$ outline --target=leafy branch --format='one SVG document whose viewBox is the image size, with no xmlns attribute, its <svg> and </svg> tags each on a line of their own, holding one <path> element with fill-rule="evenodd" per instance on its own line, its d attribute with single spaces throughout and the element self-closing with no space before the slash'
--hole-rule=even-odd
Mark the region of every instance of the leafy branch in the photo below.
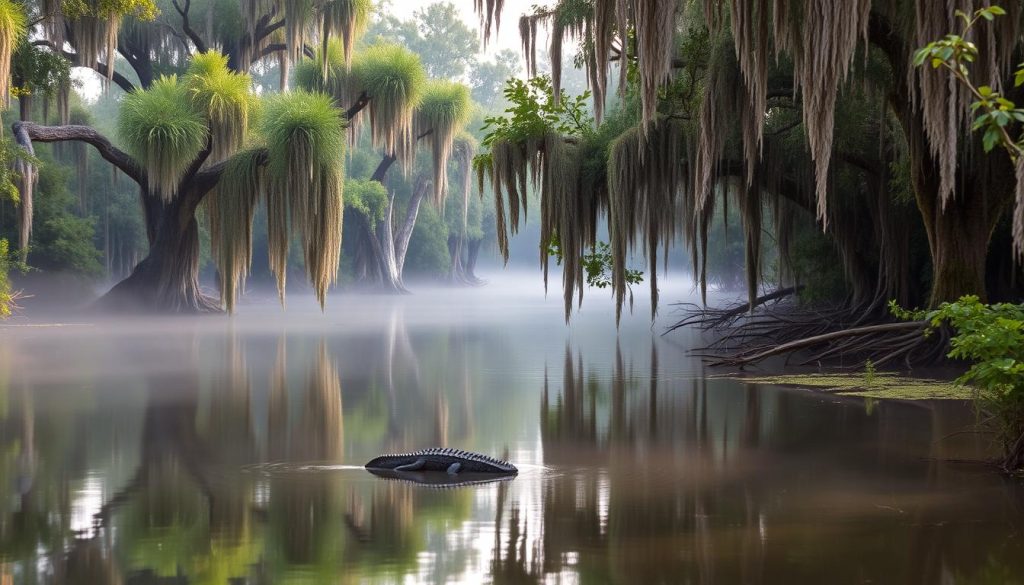
<svg viewBox="0 0 1024 585">
<path fill-rule="evenodd" d="M 596 243 L 591 252 L 583 255 L 581 259 L 581 265 L 586 276 L 586 282 L 588 286 L 604 289 L 609 288 L 612 284 L 611 276 L 613 265 L 613 256 L 608 243 L 602 241 Z M 547 244 L 545 251 L 547 255 L 555 257 L 557 264 L 561 265 L 563 258 L 563 254 L 557 234 Z M 627 268 L 624 270 L 627 287 L 643 282 L 644 272 Z"/>
<path fill-rule="evenodd" d="M 998 16 L 1003 16 L 1007 13 L 1002 7 L 995 5 L 975 11 L 971 17 L 962 11 L 956 11 L 956 16 L 963 20 L 964 26 L 959 34 L 948 34 L 940 40 L 931 42 L 916 52 L 913 61 L 915 66 L 922 66 L 927 60 L 934 69 L 945 68 L 966 88 L 970 91 L 975 100 L 971 105 L 971 110 L 976 116 L 972 125 L 972 131 L 984 129 L 983 146 L 987 153 L 997 145 L 1003 147 L 1015 162 L 1024 152 L 1024 136 L 1013 139 L 1008 128 L 1014 122 L 1024 123 L 1024 109 L 1018 108 L 1016 104 L 988 85 L 975 85 L 971 79 L 968 64 L 975 62 L 979 54 L 977 46 L 967 38 L 971 30 L 982 20 L 991 22 Z M 1024 63 L 1020 63 L 1015 73 L 1014 88 L 1024 84 Z"/>
</svg>

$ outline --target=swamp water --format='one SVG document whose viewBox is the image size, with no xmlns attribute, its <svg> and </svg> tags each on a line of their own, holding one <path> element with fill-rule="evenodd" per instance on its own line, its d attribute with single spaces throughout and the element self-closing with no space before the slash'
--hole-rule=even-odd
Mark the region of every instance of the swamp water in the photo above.
<svg viewBox="0 0 1024 585">
<path fill-rule="evenodd" d="M 616 332 L 609 302 L 593 293 L 568 328 L 562 321 L 561 299 L 493 284 L 482 290 L 424 290 L 411 297 L 334 296 L 325 315 L 299 294 L 291 297 L 287 314 L 271 303 L 242 305 L 239 316 L 84 322 L 42 328 L 43 318 L 0 328 L 0 584 L 486 583 L 1014 583 L 1024 575 L 1024 485 L 971 462 L 988 448 L 985 438 L 968 432 L 973 411 L 961 401 L 891 403 L 713 379 L 685 350 L 701 341 L 690 331 L 658 336 L 674 315 L 667 306 L 652 329 L 643 306 Z M 375 455 L 444 444 L 508 458 L 521 468 L 515 480 L 463 487 L 426 486 L 377 478 L 359 467 Z M 662 299 L 678 299 L 689 293 L 685 286 L 662 291 Z"/>
</svg>

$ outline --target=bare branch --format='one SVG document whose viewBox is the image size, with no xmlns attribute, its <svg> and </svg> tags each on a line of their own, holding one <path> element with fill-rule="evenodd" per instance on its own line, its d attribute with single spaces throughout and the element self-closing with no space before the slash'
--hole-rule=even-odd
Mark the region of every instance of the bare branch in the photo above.
<svg viewBox="0 0 1024 585">
<path fill-rule="evenodd" d="M 133 159 L 126 153 L 114 146 L 107 138 L 91 127 L 82 125 L 46 126 L 31 122 L 14 122 L 11 127 L 18 144 L 27 145 L 30 152 L 32 142 L 41 142 L 45 143 L 71 141 L 85 142 L 95 147 L 102 157 L 124 173 L 145 189 L 147 185 L 147 176 L 145 170 Z"/>
<path fill-rule="evenodd" d="M 176 10 L 182 17 L 182 29 L 195 46 L 198 52 L 206 52 L 207 48 L 205 43 L 202 39 L 191 27 L 189 17 L 189 12 L 191 5 L 191 0 L 183 0 L 184 6 L 180 5 L 178 0 L 172 0 L 172 4 Z"/>
</svg>

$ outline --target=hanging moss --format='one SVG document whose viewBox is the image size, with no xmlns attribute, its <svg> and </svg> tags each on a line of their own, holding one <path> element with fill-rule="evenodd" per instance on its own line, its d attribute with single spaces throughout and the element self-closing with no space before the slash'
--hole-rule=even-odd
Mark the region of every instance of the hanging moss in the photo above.
<svg viewBox="0 0 1024 585">
<path fill-rule="evenodd" d="M 187 72 L 183 79 L 183 83 L 196 109 L 204 113 L 209 123 L 212 150 L 208 162 L 214 163 L 225 159 L 242 145 L 249 131 L 250 119 L 256 104 L 250 76 L 229 71 L 227 57 L 212 50 L 205 53 L 194 56 Z"/>
<path fill-rule="evenodd" d="M 368 108 L 373 146 L 395 156 L 407 170 L 415 147 L 415 137 L 413 133 L 413 113 L 420 103 L 426 79 L 425 73 L 418 56 L 405 48 L 391 44 L 378 44 L 361 51 L 352 65 L 352 81 L 355 94 L 366 92 L 370 99 Z"/>
<path fill-rule="evenodd" d="M 350 66 L 355 41 L 365 28 L 368 22 L 373 6 L 372 0 L 332 0 L 325 3 L 321 9 L 322 15 L 322 50 L 326 51 L 326 47 L 330 38 L 341 36 L 341 45 L 346 66 Z"/>
<path fill-rule="evenodd" d="M 22 7 L 12 0 L 0 0 L 0 80 L 4 80 L 0 84 L 0 107 L 8 108 L 10 100 L 11 61 L 15 48 L 26 33 L 27 19 Z"/>
<path fill-rule="evenodd" d="M 329 95 L 294 91 L 270 97 L 267 101 L 261 123 L 262 135 L 266 138 L 268 155 L 267 178 L 268 240 L 271 269 L 277 278 L 279 293 L 283 301 L 289 233 L 288 225 L 299 234 L 308 275 L 320 304 L 324 305 L 327 288 L 336 281 L 341 246 L 345 147 L 343 114 L 334 105 Z"/>
<path fill-rule="evenodd" d="M 203 116 L 194 106 L 187 88 L 174 76 L 160 78 L 148 90 L 137 90 L 124 97 L 119 113 L 118 132 L 132 154 L 147 170 L 149 188 L 165 201 L 169 201 L 175 196 L 180 179 L 190 164 L 204 148 L 210 131 Z"/>
<path fill-rule="evenodd" d="M 433 197 L 435 205 L 440 206 L 447 192 L 448 162 L 452 150 L 454 138 L 467 122 L 471 113 L 472 104 L 468 87 L 460 83 L 445 81 L 432 81 L 426 85 L 422 99 L 416 111 L 416 134 L 430 132 L 427 136 L 431 149 L 433 164 Z"/>
<path fill-rule="evenodd" d="M 225 170 L 216 189 L 207 196 L 206 202 L 210 228 L 211 254 L 218 268 L 221 280 L 221 303 L 228 312 L 233 312 L 236 300 L 251 267 L 252 247 L 252 228 L 256 208 L 260 200 L 265 198 L 266 180 L 264 168 L 266 153 L 262 148 L 253 148 L 238 153 L 228 160 Z"/>
</svg>

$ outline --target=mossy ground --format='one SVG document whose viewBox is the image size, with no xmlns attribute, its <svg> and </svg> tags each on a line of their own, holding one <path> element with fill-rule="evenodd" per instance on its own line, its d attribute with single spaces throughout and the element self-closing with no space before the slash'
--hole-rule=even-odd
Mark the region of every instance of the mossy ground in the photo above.
<svg viewBox="0 0 1024 585">
<path fill-rule="evenodd" d="M 767 384 L 801 387 L 840 395 L 882 399 L 903 400 L 970 400 L 974 398 L 973 389 L 947 381 L 899 376 L 888 373 L 877 373 L 870 375 L 862 373 L 833 373 L 829 374 L 803 374 L 734 378 L 746 383 Z"/>
</svg>

